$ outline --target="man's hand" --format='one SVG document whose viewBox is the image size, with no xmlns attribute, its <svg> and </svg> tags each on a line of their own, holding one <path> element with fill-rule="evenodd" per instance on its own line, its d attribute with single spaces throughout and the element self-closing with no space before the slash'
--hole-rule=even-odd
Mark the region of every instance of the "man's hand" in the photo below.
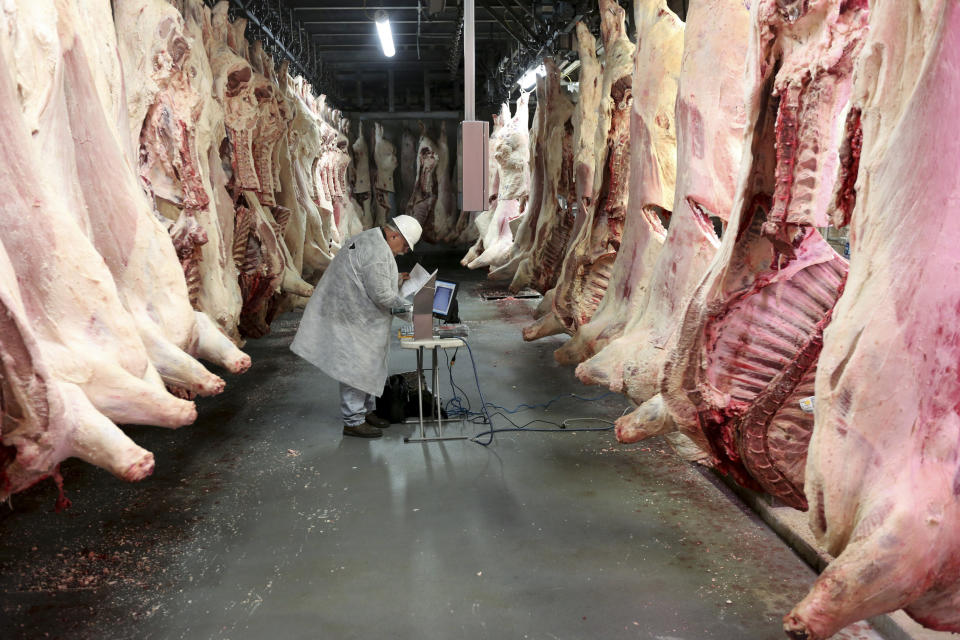
<svg viewBox="0 0 960 640">
<path fill-rule="evenodd" d="M 401 272 L 399 275 L 401 284 L 409 280 L 410 276 L 409 272 Z"/>
</svg>

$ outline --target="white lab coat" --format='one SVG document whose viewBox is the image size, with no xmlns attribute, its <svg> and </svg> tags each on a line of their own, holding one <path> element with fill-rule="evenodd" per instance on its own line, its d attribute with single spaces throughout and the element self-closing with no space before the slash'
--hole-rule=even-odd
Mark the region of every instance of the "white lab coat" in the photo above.
<svg viewBox="0 0 960 640">
<path fill-rule="evenodd" d="M 410 304 L 399 295 L 398 284 L 399 276 L 395 258 L 378 226 L 354 236 L 345 242 L 324 273 L 306 307 L 296 335 L 291 345 L 291 350 L 336 380 L 376 396 L 381 396 L 387 378 L 391 320 L 390 309 Z"/>
</svg>

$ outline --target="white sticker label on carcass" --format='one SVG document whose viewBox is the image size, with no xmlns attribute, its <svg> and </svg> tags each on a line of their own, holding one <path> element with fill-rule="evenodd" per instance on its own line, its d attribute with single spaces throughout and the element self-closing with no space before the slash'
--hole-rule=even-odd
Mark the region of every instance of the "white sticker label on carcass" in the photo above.
<svg viewBox="0 0 960 640">
<path fill-rule="evenodd" d="M 815 407 L 815 396 L 811 396 L 801 399 L 799 402 L 800 408 L 806 413 L 814 413 Z"/>
</svg>

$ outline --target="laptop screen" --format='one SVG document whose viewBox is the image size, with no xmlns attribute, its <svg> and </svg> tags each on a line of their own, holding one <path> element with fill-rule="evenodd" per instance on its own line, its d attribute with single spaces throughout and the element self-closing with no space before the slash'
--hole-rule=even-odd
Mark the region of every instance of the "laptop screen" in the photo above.
<svg viewBox="0 0 960 640">
<path fill-rule="evenodd" d="M 439 316 L 445 317 L 449 314 L 451 305 L 455 297 L 457 284 L 453 282 L 437 280 L 435 284 L 435 291 L 433 303 L 433 313 Z"/>
</svg>

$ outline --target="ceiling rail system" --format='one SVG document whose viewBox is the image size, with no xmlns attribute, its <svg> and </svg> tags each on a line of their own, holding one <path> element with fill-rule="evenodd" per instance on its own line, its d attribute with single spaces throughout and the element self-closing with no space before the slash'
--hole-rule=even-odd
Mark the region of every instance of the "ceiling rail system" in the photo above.
<svg viewBox="0 0 960 640">
<path fill-rule="evenodd" d="M 247 18 L 250 40 L 257 39 L 280 61 L 289 60 L 292 72 L 298 73 L 345 112 L 424 113 L 460 111 L 463 107 L 464 15 L 465 0 L 230 0 L 232 16 Z M 500 102 L 517 98 L 517 80 L 546 56 L 552 56 L 572 82 L 576 71 L 573 27 L 581 19 L 595 34 L 599 34 L 599 18 L 596 0 L 475 0 L 474 22 L 477 112 L 482 116 L 498 110 Z M 390 22 L 396 54 L 389 58 L 382 55 L 374 24 L 374 13 L 385 12 Z M 688 0 L 667 0 L 682 10 Z M 216 0 L 204 0 L 211 6 Z"/>
<path fill-rule="evenodd" d="M 230 0 L 230 13 L 233 18 L 243 17 L 248 20 L 248 40 L 261 40 L 265 50 L 272 54 L 278 63 L 288 59 L 292 71 L 300 75 L 313 86 L 315 92 L 327 94 L 328 104 L 339 102 L 342 98 L 342 91 L 336 77 L 324 63 L 320 47 L 312 37 L 309 30 L 297 16 L 290 2 L 283 0 Z M 216 5 L 216 0 L 205 0 L 208 6 Z"/>
</svg>

